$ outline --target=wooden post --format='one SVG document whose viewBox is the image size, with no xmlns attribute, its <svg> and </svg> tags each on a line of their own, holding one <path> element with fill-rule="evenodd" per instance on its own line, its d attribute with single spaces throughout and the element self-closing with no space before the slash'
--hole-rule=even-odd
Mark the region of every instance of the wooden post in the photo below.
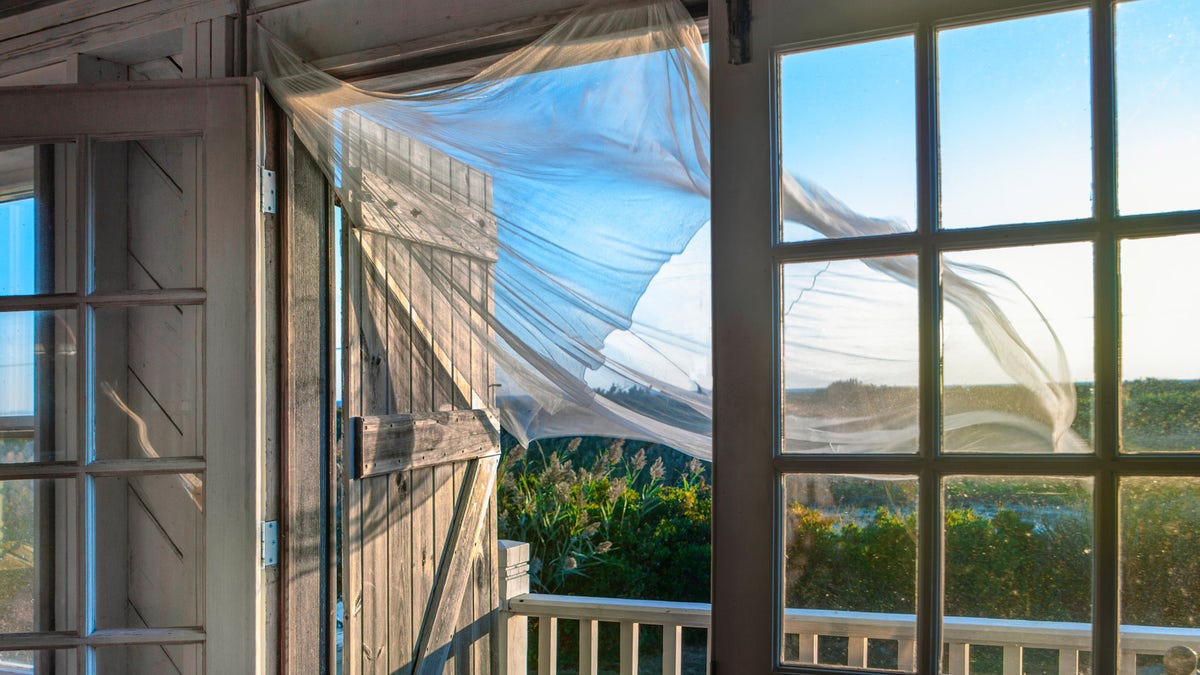
<svg viewBox="0 0 1200 675">
<path fill-rule="evenodd" d="M 498 623 L 499 675 L 526 675 L 528 654 L 528 620 L 525 616 L 512 614 L 508 609 L 510 599 L 529 593 L 529 547 L 527 543 L 505 540 L 499 540 L 498 545 L 499 593 L 501 613 Z"/>
</svg>

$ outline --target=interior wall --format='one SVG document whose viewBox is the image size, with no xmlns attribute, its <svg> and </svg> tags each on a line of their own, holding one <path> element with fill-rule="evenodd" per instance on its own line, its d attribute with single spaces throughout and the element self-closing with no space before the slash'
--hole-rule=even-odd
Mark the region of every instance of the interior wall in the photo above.
<svg viewBox="0 0 1200 675">
<path fill-rule="evenodd" d="M 415 50 L 424 51 L 502 35 L 528 35 L 546 29 L 566 12 L 582 4 L 582 0 L 511 0 L 503 3 L 487 0 L 358 0 L 246 0 L 244 19 L 237 0 L 66 0 L 0 18 L 0 86 L 58 84 L 91 80 L 78 74 L 74 58 L 82 53 L 129 69 L 129 79 L 159 79 L 175 77 L 220 77 L 234 74 L 242 41 L 260 25 L 286 40 L 305 56 L 332 71 Z M 207 68 L 204 63 L 226 50 L 228 68 Z"/>
</svg>

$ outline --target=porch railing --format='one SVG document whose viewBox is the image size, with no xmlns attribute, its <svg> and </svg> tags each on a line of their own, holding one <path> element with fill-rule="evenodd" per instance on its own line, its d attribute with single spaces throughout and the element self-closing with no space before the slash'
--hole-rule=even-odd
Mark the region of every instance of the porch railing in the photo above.
<svg viewBox="0 0 1200 675">
<path fill-rule="evenodd" d="M 564 596 L 528 593 L 528 544 L 502 541 L 500 558 L 502 618 L 501 623 L 501 675 L 528 675 L 528 619 L 537 619 L 537 675 L 557 675 L 559 620 L 578 622 L 579 675 L 594 675 L 598 672 L 599 624 L 606 621 L 619 625 L 619 672 L 623 675 L 635 675 L 638 671 L 641 626 L 662 626 L 661 654 L 663 675 L 681 675 L 683 671 L 683 628 L 710 629 L 711 606 L 707 604 Z M 785 652 L 789 661 L 811 664 L 818 662 L 820 638 L 844 639 L 845 662 L 829 664 L 863 668 L 870 666 L 914 671 L 915 648 L 913 615 L 790 609 L 784 615 Z M 952 675 L 968 674 L 971 648 L 989 647 L 1002 649 L 1003 675 L 1025 673 L 1025 649 L 1057 651 L 1059 675 L 1080 675 L 1081 659 L 1091 648 L 1091 625 L 1082 623 L 1004 620 L 967 617 L 945 617 L 942 636 L 949 650 L 948 671 Z M 1139 655 L 1161 656 L 1174 646 L 1200 647 L 1200 630 L 1142 626 L 1121 626 L 1120 673 L 1135 674 Z M 869 664 L 867 659 L 873 643 L 892 643 L 885 653 L 895 653 L 894 662 Z"/>
</svg>

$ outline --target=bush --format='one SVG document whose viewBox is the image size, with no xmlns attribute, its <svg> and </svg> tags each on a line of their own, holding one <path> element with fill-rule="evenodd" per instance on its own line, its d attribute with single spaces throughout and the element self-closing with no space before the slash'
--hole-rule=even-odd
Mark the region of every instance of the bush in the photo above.
<svg viewBox="0 0 1200 675">
<path fill-rule="evenodd" d="M 702 463 L 694 459 L 668 474 L 666 455 L 677 451 L 650 445 L 628 455 L 623 441 L 576 438 L 564 443 L 533 443 L 529 451 L 513 444 L 502 458 L 498 495 L 500 537 L 528 542 L 531 547 L 531 583 L 539 592 L 646 599 L 705 601 L 709 598 L 710 522 L 711 492 Z"/>
</svg>

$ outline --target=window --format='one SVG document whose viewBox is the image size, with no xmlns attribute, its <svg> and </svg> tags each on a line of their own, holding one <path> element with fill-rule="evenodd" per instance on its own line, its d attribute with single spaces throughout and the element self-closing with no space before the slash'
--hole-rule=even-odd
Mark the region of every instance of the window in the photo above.
<svg viewBox="0 0 1200 675">
<path fill-rule="evenodd" d="M 155 673 L 246 672 L 255 657 L 254 616 L 261 609 L 252 597 L 258 570 L 255 495 L 261 459 L 255 425 L 258 344 L 253 269 L 255 250 L 247 148 L 250 90 L 241 82 L 122 87 L 122 89 L 20 87 L 0 93 L 0 108 L 10 111 L 0 144 L 0 443 L 0 670 L 7 673 Z"/>
<path fill-rule="evenodd" d="M 1011 2 L 860 3 L 852 13 L 834 3 L 755 3 L 752 63 L 734 67 L 714 48 L 714 171 L 740 178 L 714 181 L 716 440 L 714 524 L 714 658 L 723 671 L 817 671 L 830 666 L 921 672 L 1133 672 L 1162 659 L 1164 646 L 1148 644 L 1146 633 L 1194 636 L 1200 624 L 1173 600 L 1200 592 L 1192 562 L 1200 489 L 1200 363 L 1188 338 L 1197 332 L 1194 260 L 1200 249 L 1195 152 L 1200 105 L 1200 5 L 1170 0 L 1023 7 Z M 1016 631 L 1017 621 L 1040 621 L 1041 634 Z"/>
</svg>

